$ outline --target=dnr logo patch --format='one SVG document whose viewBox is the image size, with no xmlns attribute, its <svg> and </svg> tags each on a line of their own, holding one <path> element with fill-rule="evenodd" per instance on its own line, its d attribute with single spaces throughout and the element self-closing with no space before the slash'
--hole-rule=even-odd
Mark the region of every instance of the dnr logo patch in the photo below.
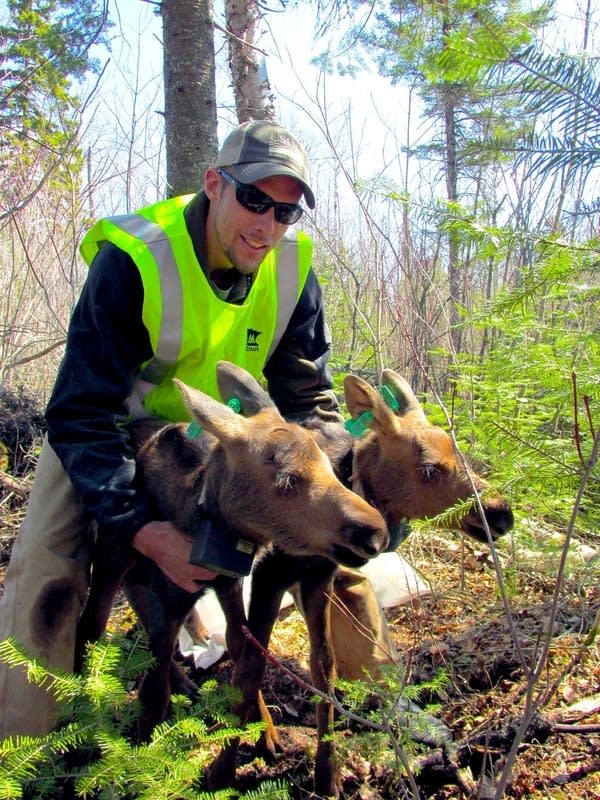
<svg viewBox="0 0 600 800">
<path fill-rule="evenodd" d="M 255 352 L 259 350 L 258 337 L 262 332 L 248 327 L 247 332 L 247 336 L 246 351 L 251 351 Z"/>
</svg>

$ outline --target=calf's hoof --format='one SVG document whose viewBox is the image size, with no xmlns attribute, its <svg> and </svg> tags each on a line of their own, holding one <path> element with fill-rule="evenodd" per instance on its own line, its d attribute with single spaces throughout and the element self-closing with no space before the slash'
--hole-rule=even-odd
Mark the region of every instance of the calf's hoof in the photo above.
<svg viewBox="0 0 600 800">
<path fill-rule="evenodd" d="M 284 751 L 280 742 L 277 730 L 274 725 L 268 725 L 262 733 L 256 745 L 256 750 L 269 762 L 276 760 L 278 754 Z"/>
<path fill-rule="evenodd" d="M 211 766 L 207 769 L 206 781 L 209 791 L 213 791 L 233 787 L 235 782 L 237 751 L 237 746 L 224 747 Z"/>
</svg>

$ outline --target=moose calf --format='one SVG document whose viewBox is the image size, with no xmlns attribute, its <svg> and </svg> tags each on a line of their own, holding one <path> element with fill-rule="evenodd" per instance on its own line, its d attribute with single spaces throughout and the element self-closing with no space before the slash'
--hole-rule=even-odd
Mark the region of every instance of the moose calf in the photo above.
<svg viewBox="0 0 600 800">
<path fill-rule="evenodd" d="M 274 542 L 279 551 L 300 559 L 319 555 L 325 562 L 356 566 L 377 555 L 388 543 L 387 529 L 380 513 L 337 479 L 330 462 L 308 431 L 283 419 L 269 396 L 247 372 L 225 361 L 216 368 L 221 397 L 238 397 L 244 417 L 207 395 L 177 382 L 191 415 L 202 428 L 201 436 L 189 438 L 187 424 L 162 425 L 144 420 L 132 427 L 132 440 L 139 449 L 136 456 L 144 486 L 156 504 L 157 518 L 170 520 L 191 538 L 198 522 L 207 515 L 235 541 L 245 540 L 262 546 Z M 116 591 L 123 582 L 129 598 L 147 632 L 154 662 L 143 680 L 139 694 L 142 711 L 139 723 L 139 739 L 146 740 L 167 712 L 171 689 L 191 693 L 196 688 L 180 671 L 172 659 L 178 633 L 185 618 L 205 586 L 193 595 L 176 586 L 148 559 L 126 545 L 99 534 L 94 558 L 90 595 L 78 627 L 77 662 L 81 664 L 86 644 L 99 638 L 105 627 Z M 243 647 L 242 627 L 247 624 L 239 579 L 218 576 L 212 584 L 223 606 L 228 623 L 226 636 L 228 651 L 234 662 Z"/>
</svg>

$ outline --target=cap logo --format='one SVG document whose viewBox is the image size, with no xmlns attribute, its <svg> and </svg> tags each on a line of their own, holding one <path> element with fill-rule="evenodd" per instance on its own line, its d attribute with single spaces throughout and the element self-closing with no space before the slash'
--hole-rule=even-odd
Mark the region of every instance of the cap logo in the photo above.
<svg viewBox="0 0 600 800">
<path fill-rule="evenodd" d="M 275 132 L 272 132 L 269 137 L 270 141 L 275 144 L 279 144 L 283 146 L 287 147 L 291 149 L 297 149 L 297 145 L 295 141 L 290 137 L 285 135 L 280 135 Z"/>
</svg>

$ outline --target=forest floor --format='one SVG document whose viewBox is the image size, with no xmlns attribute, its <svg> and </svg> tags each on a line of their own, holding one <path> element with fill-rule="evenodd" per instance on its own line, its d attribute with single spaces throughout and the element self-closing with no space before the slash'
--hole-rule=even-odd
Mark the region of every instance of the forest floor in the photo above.
<svg viewBox="0 0 600 800">
<path fill-rule="evenodd" d="M 561 550 L 553 534 L 530 522 L 525 533 L 518 523 L 515 534 L 497 549 L 504 599 L 489 551 L 460 537 L 418 530 L 402 545 L 402 552 L 429 585 L 430 593 L 404 605 L 385 610 L 392 636 L 411 684 L 420 684 L 444 673 L 447 678 L 443 689 L 426 690 L 419 704 L 437 703 L 436 714 L 452 732 L 463 774 L 477 786 L 471 797 L 494 797 L 491 787 L 501 774 L 528 696 L 538 704 L 536 716 L 521 737 L 504 796 L 530 800 L 600 800 L 600 650 L 593 635 L 600 613 L 600 558 L 574 551 L 569 557 L 562 587 L 557 595 L 556 578 Z M 299 682 L 278 666 L 270 663 L 263 693 L 278 726 L 284 751 L 274 763 L 267 763 L 243 747 L 238 789 L 250 789 L 266 778 L 284 778 L 291 782 L 293 799 L 306 797 L 310 793 L 312 756 L 315 748 L 314 701 L 300 682 L 308 680 L 308 647 L 304 623 L 297 611 L 288 609 L 280 615 L 270 647 L 280 663 L 300 677 Z M 406 772 L 367 744 L 356 725 L 341 721 L 339 731 L 344 800 L 392 800 L 412 796 Z M 423 753 L 417 779 L 422 797 L 442 800 L 466 796 L 431 754 Z M 22 510 L 16 502 L 6 503 L 7 491 L 0 493 L 0 583 Z M 229 659 L 225 658 L 207 670 L 190 669 L 191 675 L 199 684 L 210 678 L 227 681 L 231 671 Z M 538 665 L 544 645 L 549 644 L 536 680 L 526 678 Z"/>
<path fill-rule="evenodd" d="M 559 554 L 556 550 L 530 562 L 515 563 L 515 556 L 498 550 L 507 591 L 508 610 L 500 595 L 496 574 L 488 550 L 445 535 L 419 532 L 403 545 L 402 551 L 429 584 L 432 593 L 414 602 L 386 610 L 392 637 L 412 684 L 424 683 L 443 671 L 448 678 L 443 690 L 426 691 L 419 701 L 437 703 L 436 715 L 450 728 L 459 753 L 459 762 L 478 786 L 474 797 L 491 797 L 492 776 L 499 777 L 522 715 L 528 689 L 540 707 L 519 748 L 505 795 L 510 798 L 600 800 L 600 651 L 597 641 L 584 644 L 600 612 L 599 568 L 574 557 L 559 597 L 548 654 L 532 692 L 525 675 L 538 664 L 551 616 Z M 309 693 L 277 665 L 269 665 L 264 687 L 265 697 L 285 742 L 286 753 L 272 766 L 252 760 L 239 772 L 242 781 L 251 786 L 255 780 L 284 775 L 296 785 L 301 798 L 310 784 L 307 754 L 314 752 L 314 704 Z M 342 723 L 339 734 L 343 751 L 342 769 L 344 797 L 361 800 L 411 797 L 403 770 L 382 763 L 380 753 L 370 759 L 367 746 L 361 754 L 356 727 Z M 284 666 L 309 682 L 307 641 L 302 617 L 294 610 L 281 613 L 270 648 Z M 417 780 L 423 797 L 441 799 L 465 797 L 443 770 L 427 769 L 426 759 Z M 193 673 L 196 682 L 217 675 L 225 681 L 231 672 L 228 660 L 208 670 Z"/>
</svg>

